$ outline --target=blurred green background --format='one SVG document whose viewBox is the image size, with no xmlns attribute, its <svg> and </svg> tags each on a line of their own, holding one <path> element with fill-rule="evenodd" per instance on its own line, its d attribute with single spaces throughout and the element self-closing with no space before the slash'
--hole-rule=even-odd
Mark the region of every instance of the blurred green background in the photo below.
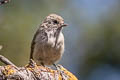
<svg viewBox="0 0 120 80">
<path fill-rule="evenodd" d="M 3 5 L 0 5 L 0 44 L 3 45 L 3 49 L 0 52 L 0 54 L 5 56 L 6 57 L 18 66 L 23 66 L 27 64 L 29 59 L 30 47 L 31 41 L 33 37 L 34 34 L 44 18 L 50 14 L 55 13 L 60 15 L 64 18 L 65 22 L 69 24 L 69 26 L 68 27 L 64 29 L 65 41 L 65 55 L 64 53 L 62 60 L 58 63 L 61 64 L 79 78 L 79 80 L 120 80 L 120 0 L 11 0 L 11 2 L 7 4 Z M 0 64 L 3 65 L 1 62 Z"/>
</svg>

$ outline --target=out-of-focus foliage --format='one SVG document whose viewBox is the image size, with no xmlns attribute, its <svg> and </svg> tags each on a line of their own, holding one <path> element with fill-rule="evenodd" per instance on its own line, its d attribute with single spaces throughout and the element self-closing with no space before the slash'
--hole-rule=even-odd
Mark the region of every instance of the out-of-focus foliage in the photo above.
<svg viewBox="0 0 120 80">
<path fill-rule="evenodd" d="M 3 49 L 0 53 L 10 59 L 11 61 L 20 66 L 24 65 L 29 61 L 30 44 L 33 36 L 38 27 L 41 22 L 45 17 L 46 16 L 51 13 L 56 13 L 62 16 L 69 25 L 68 27 L 64 29 L 65 41 L 66 46 L 65 51 L 65 53 L 60 63 L 61 64 L 76 75 L 78 77 L 81 79 L 92 80 L 119 80 L 120 73 L 119 69 L 120 65 L 120 43 L 119 45 L 120 39 L 120 1 L 118 0 L 51 0 L 11 0 L 11 2 L 7 4 L 0 6 L 0 45 L 3 45 Z"/>
</svg>

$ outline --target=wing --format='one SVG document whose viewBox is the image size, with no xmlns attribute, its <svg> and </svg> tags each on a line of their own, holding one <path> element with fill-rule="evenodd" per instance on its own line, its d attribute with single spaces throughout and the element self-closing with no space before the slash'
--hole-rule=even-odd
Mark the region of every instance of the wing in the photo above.
<svg viewBox="0 0 120 80">
<path fill-rule="evenodd" d="M 39 30 L 37 30 L 37 32 L 35 34 L 31 43 L 31 48 L 30 55 L 30 59 L 33 59 L 33 55 L 35 43 L 35 39 L 38 34 L 39 34 Z"/>
<path fill-rule="evenodd" d="M 38 29 L 34 36 L 32 41 L 31 46 L 30 59 L 33 59 L 33 56 L 35 45 L 37 42 L 42 43 L 40 44 L 45 43 L 43 42 L 48 40 L 47 34 L 44 29 L 40 30 L 41 29 Z"/>
</svg>

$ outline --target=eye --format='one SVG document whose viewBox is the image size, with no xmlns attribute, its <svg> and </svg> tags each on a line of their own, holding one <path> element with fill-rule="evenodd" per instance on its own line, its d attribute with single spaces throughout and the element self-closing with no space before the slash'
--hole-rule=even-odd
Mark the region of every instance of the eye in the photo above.
<svg viewBox="0 0 120 80">
<path fill-rule="evenodd" d="M 58 24 L 60 23 L 56 20 L 54 20 L 52 21 L 56 24 Z"/>
<path fill-rule="evenodd" d="M 48 22 L 48 24 L 51 24 L 51 22 Z"/>
</svg>

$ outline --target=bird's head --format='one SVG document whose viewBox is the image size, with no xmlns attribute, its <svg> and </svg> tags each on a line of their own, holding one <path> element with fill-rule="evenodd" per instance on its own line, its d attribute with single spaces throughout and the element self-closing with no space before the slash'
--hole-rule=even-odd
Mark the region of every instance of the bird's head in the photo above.
<svg viewBox="0 0 120 80">
<path fill-rule="evenodd" d="M 44 27 L 49 28 L 54 28 L 58 29 L 59 28 L 66 27 L 68 25 L 64 23 L 64 19 L 60 16 L 55 14 L 51 14 L 47 16 L 43 22 L 44 23 Z"/>
</svg>

